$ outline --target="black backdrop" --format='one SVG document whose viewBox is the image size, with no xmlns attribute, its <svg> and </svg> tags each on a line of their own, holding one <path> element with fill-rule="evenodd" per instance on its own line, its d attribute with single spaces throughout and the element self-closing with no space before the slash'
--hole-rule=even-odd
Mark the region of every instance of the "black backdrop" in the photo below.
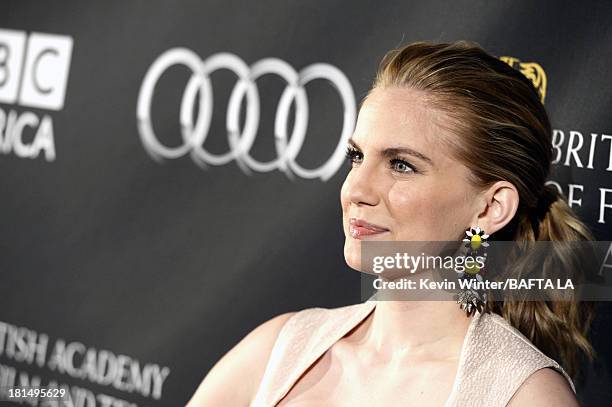
<svg viewBox="0 0 612 407">
<path fill-rule="evenodd" d="M 146 73 L 162 53 L 182 46 L 203 60 L 219 53 L 231 53 L 250 65 L 267 57 L 279 58 L 297 71 L 317 62 L 335 66 L 350 83 L 353 109 L 368 89 L 381 56 L 391 47 L 417 40 L 450 41 L 461 39 L 474 40 L 495 55 L 517 58 L 516 68 L 533 68 L 553 124 L 559 154 L 551 179 L 568 195 L 572 191 L 573 206 L 601 240 L 612 240 L 612 186 L 611 139 L 612 89 L 609 85 L 608 67 L 612 62 L 612 4 L 595 2 L 572 6 L 558 2 L 422 1 L 391 2 L 341 1 L 45 1 L 0 1 L 0 167 L 0 386 L 33 384 L 69 386 L 78 406 L 106 405 L 111 397 L 137 405 L 167 406 L 184 404 L 216 360 L 255 326 L 278 313 L 314 306 L 334 307 L 360 301 L 359 275 L 344 264 L 339 189 L 348 167 L 333 168 L 327 181 L 278 171 L 242 170 L 235 160 L 203 169 L 188 156 L 155 160 L 142 139 L 137 117 L 138 99 Z M 342 134 L 343 114 L 351 115 L 334 86 L 322 79 L 306 84 L 309 112 L 307 135 L 296 161 L 306 168 L 318 168 L 334 151 Z M 168 146 L 182 146 L 180 120 L 181 98 L 193 71 L 177 64 L 164 72 L 155 86 L 150 121 L 160 142 Z M 609 303 L 602 303 L 592 338 L 601 359 L 578 386 L 579 396 L 588 405 L 607 405 L 612 383 L 608 371 L 612 358 L 606 338 L 612 333 Z M 251 155 L 264 162 L 276 158 L 274 124 L 278 100 L 286 84 L 278 75 L 265 75 L 256 81 L 260 101 L 259 126 Z M 229 149 L 225 120 L 236 75 L 219 69 L 210 75 L 214 90 L 212 120 L 204 146 L 210 153 L 221 154 Z"/>
</svg>

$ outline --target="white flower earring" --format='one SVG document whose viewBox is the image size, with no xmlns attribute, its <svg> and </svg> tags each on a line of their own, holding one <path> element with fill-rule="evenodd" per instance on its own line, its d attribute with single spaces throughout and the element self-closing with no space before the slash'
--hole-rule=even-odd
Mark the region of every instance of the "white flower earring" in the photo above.
<svg viewBox="0 0 612 407">
<path fill-rule="evenodd" d="M 474 258 L 478 256 L 485 259 L 482 264 L 470 261 L 465 267 L 464 271 L 458 272 L 458 279 L 463 281 L 464 287 L 457 296 L 457 302 L 462 310 L 466 312 L 467 318 L 473 315 L 477 312 L 482 313 L 486 311 L 487 295 L 485 290 L 481 288 L 484 276 L 486 260 L 486 248 L 490 245 L 486 240 L 490 237 L 478 226 L 471 227 L 465 231 L 467 237 L 463 241 L 470 257 Z"/>
<path fill-rule="evenodd" d="M 485 248 L 489 246 L 488 242 L 486 241 L 490 236 L 483 231 L 485 230 L 481 230 L 479 226 L 471 227 L 465 231 L 467 237 L 463 239 L 463 242 L 470 242 L 471 246 L 473 250 L 479 250 L 480 246 L 484 246 Z"/>
</svg>

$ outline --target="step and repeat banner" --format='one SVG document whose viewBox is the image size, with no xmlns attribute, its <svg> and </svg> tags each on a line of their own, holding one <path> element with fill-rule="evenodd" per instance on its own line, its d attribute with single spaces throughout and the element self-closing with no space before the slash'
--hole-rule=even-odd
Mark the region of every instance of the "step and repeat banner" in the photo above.
<svg viewBox="0 0 612 407">
<path fill-rule="evenodd" d="M 349 1 L 22 1 L 0 1 L 0 304 L 0 387 L 21 386 L 57 387 L 70 393 L 75 406 L 176 406 L 185 404 L 209 369 L 230 348 L 257 325 L 278 314 L 314 306 L 335 307 L 360 301 L 360 275 L 344 264 L 339 190 L 349 168 L 344 159 L 345 142 L 352 132 L 361 99 L 368 90 L 381 57 L 390 49 L 417 40 L 445 41 L 472 40 L 524 73 L 539 90 L 554 126 L 554 169 L 551 179 L 600 240 L 612 240 L 612 90 L 608 74 L 612 59 L 612 4 L 562 5 L 556 2 L 424 1 L 385 2 Z M 612 334 L 611 305 L 602 302 L 592 337 L 600 359 L 578 384 L 579 398 L 587 405 L 605 405 L 610 397 L 612 356 L 607 338 Z"/>
</svg>

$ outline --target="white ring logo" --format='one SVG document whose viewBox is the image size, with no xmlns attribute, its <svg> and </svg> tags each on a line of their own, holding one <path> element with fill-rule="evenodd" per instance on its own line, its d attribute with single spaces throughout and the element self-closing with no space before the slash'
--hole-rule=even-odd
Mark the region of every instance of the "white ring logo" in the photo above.
<svg viewBox="0 0 612 407">
<path fill-rule="evenodd" d="M 237 56 L 229 53 L 215 54 L 202 61 L 191 49 L 173 48 L 160 55 L 147 71 L 139 93 L 137 111 L 138 126 L 141 139 L 146 150 L 155 160 L 174 159 L 189 153 L 196 164 L 203 168 L 209 165 L 223 165 L 235 159 L 242 171 L 248 175 L 252 171 L 267 172 L 279 169 L 292 178 L 296 175 L 303 178 L 320 178 L 325 181 L 332 177 L 343 163 L 346 143 L 354 129 L 356 114 L 355 98 L 350 82 L 340 70 L 332 65 L 321 63 L 312 64 L 304 68 L 298 73 L 288 64 L 280 59 L 270 58 L 263 59 L 249 66 Z M 305 169 L 295 161 L 304 142 L 309 115 L 307 98 L 304 85 L 315 79 L 325 79 L 333 85 L 341 97 L 344 108 L 342 132 L 336 148 L 327 161 L 316 169 Z M 167 147 L 158 140 L 152 128 L 151 113 L 151 103 L 155 86 L 163 72 L 171 66 L 181 63 L 194 71 L 183 93 L 180 112 L 181 135 L 184 143 L 177 147 Z M 256 138 L 260 117 L 260 102 L 255 80 L 264 74 L 275 74 L 283 78 L 287 83 L 277 107 L 274 125 L 276 158 L 267 162 L 258 161 L 248 154 Z M 203 144 L 207 136 L 212 117 L 213 95 L 209 74 L 219 69 L 227 69 L 238 75 L 238 80 L 231 93 L 227 110 L 226 121 L 230 151 L 223 154 L 212 154 L 204 149 Z M 291 103 L 295 103 L 295 118 L 290 140 L 288 142 L 287 127 Z M 244 128 L 240 131 L 239 124 L 241 102 L 246 95 L 246 114 Z M 197 119 L 194 125 L 192 113 L 199 92 L 199 110 Z"/>
</svg>

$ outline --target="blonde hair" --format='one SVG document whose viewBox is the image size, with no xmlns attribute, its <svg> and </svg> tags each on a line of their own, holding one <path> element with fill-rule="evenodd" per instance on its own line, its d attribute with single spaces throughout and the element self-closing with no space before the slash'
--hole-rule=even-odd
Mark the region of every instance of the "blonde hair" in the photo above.
<svg viewBox="0 0 612 407">
<path fill-rule="evenodd" d="M 561 241 L 594 240 L 588 228 L 575 214 L 555 187 L 544 185 L 550 171 L 552 130 L 547 113 L 534 86 L 523 74 L 481 48 L 478 44 L 466 41 L 451 43 L 416 42 L 388 52 L 381 61 L 372 88 L 402 87 L 420 90 L 424 93 L 427 105 L 444 113 L 449 120 L 439 124 L 445 126 L 455 137 L 452 143 L 452 152 L 471 172 L 475 187 L 484 188 L 500 180 L 511 182 L 518 190 L 519 206 L 513 220 L 496 233 L 496 240 L 535 241 Z M 590 302 L 579 303 L 575 298 L 570 301 L 489 301 L 489 308 L 503 317 L 526 336 L 545 354 L 560 361 L 571 376 L 577 376 L 581 352 L 592 362 L 595 354 L 587 336 L 595 311 L 595 304 Z M 561 258 L 572 257 L 571 250 L 565 250 Z"/>
</svg>

